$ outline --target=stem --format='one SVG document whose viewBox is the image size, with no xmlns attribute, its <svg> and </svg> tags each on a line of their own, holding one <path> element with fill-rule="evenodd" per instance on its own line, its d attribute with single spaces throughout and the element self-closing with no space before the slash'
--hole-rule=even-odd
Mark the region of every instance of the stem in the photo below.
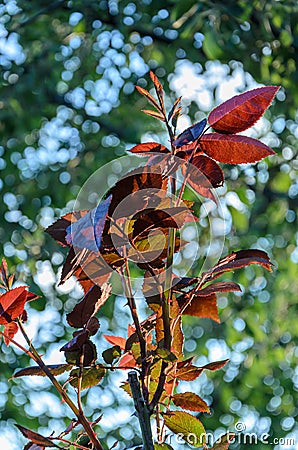
<svg viewBox="0 0 298 450">
<path fill-rule="evenodd" d="M 132 293 L 132 287 L 130 281 L 128 262 L 126 258 L 125 258 L 126 278 L 123 270 L 122 271 L 122 282 L 125 293 L 132 316 L 140 344 L 141 357 L 144 361 L 146 358 L 146 342 L 144 338 L 138 316 L 137 311 L 135 300 Z M 125 277 L 128 281 L 126 283 Z"/>
<path fill-rule="evenodd" d="M 85 430 L 87 434 L 94 446 L 95 450 L 104 450 L 101 444 L 98 440 L 94 432 L 85 416 L 82 411 L 79 410 L 69 397 L 55 377 L 44 363 L 39 354 L 33 345 L 28 336 L 23 326 L 22 322 L 18 318 L 18 324 L 21 331 L 34 357 L 34 359 L 41 369 L 46 375 L 50 380 L 53 385 L 70 408 L 76 416 L 78 420 Z"/>
<path fill-rule="evenodd" d="M 138 378 L 136 371 L 130 371 L 128 374 L 128 380 L 130 385 L 135 407 L 139 421 L 142 435 L 143 443 L 143 450 L 154 450 L 154 446 L 153 442 L 151 426 L 150 421 L 150 413 L 147 407 L 141 392 L 140 384 Z"/>
</svg>

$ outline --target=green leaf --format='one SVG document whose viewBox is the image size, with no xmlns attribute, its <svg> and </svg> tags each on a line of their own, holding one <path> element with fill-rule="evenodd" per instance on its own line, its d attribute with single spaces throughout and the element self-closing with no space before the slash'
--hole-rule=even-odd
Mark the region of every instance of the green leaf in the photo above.
<svg viewBox="0 0 298 450">
<path fill-rule="evenodd" d="M 206 435 L 204 427 L 200 421 L 189 413 L 177 411 L 174 411 L 169 413 L 163 414 L 164 421 L 166 426 L 172 431 L 188 443 L 195 447 L 202 447 L 205 443 L 206 439 Z"/>
<path fill-rule="evenodd" d="M 104 367 L 100 365 L 96 365 L 95 367 L 88 368 L 84 368 L 82 372 L 82 381 L 81 388 L 84 389 L 89 388 L 96 385 L 101 381 L 104 376 L 106 371 Z M 78 387 L 78 379 L 80 368 L 75 368 L 77 369 L 73 369 L 70 373 L 70 378 L 73 377 L 70 382 L 71 385 L 76 388 Z"/>
<path fill-rule="evenodd" d="M 166 361 L 172 362 L 178 359 L 177 358 L 173 353 L 168 350 L 164 348 L 159 348 L 156 350 L 156 354 L 162 359 Z"/>
<path fill-rule="evenodd" d="M 173 447 L 168 444 L 164 443 L 160 444 L 159 443 L 155 443 L 154 446 L 154 450 L 173 450 Z"/>
<path fill-rule="evenodd" d="M 107 364 L 112 364 L 114 360 L 119 358 L 121 355 L 121 349 L 119 345 L 116 345 L 103 351 L 102 356 L 104 360 Z"/>
</svg>

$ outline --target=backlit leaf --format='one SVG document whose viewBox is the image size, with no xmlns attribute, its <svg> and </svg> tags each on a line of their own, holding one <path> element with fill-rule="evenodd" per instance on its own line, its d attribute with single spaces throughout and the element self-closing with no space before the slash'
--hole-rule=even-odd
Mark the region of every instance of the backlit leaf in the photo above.
<svg viewBox="0 0 298 450">
<path fill-rule="evenodd" d="M 181 434 L 181 437 L 187 442 L 188 442 L 187 438 L 191 435 L 192 438 L 191 443 L 194 447 L 202 447 L 205 442 L 206 438 L 205 434 L 205 430 L 201 422 L 196 418 L 189 413 L 177 411 L 173 411 L 163 415 L 164 421 L 166 426 L 172 431 L 176 434 Z"/>
<path fill-rule="evenodd" d="M 208 318 L 213 320 L 218 323 L 220 323 L 220 319 L 218 313 L 216 294 L 211 294 L 206 296 L 195 295 L 190 304 L 185 308 L 185 304 L 188 303 L 187 297 L 178 298 L 179 306 L 183 311 L 183 315 L 188 315 L 197 317 L 202 318 Z"/>
<path fill-rule="evenodd" d="M 238 135 L 232 135 L 216 133 L 210 133 L 202 136 L 199 144 L 202 151 L 217 161 L 224 163 L 233 164 L 253 163 L 259 161 L 264 158 L 275 153 L 271 148 L 257 140 L 246 136 Z"/>
<path fill-rule="evenodd" d="M 7 346 L 9 346 L 10 342 L 11 342 L 9 338 L 13 339 L 14 336 L 17 332 L 19 328 L 17 323 L 15 322 L 10 322 L 4 325 L 4 334 L 5 332 L 6 336 L 4 336 L 4 341 Z"/>
<path fill-rule="evenodd" d="M 203 371 L 203 369 L 199 367 L 195 366 L 191 364 L 189 364 L 185 366 L 180 368 L 176 371 L 175 377 L 179 378 L 181 380 L 188 381 L 192 381 L 199 377 Z"/>
<path fill-rule="evenodd" d="M 213 371 L 221 369 L 221 368 L 229 362 L 229 359 L 224 359 L 226 360 L 217 361 L 209 363 L 201 367 L 204 370 L 208 370 Z"/>
<path fill-rule="evenodd" d="M 148 115 L 157 119 L 161 120 L 161 121 L 165 122 L 165 118 L 164 115 L 158 112 L 151 110 L 143 110 L 141 111 Z"/>
<path fill-rule="evenodd" d="M 154 142 L 150 142 L 146 143 L 138 144 L 128 151 L 134 153 L 140 154 L 157 153 L 170 153 L 168 149 L 162 145 L 158 143 Z"/>
<path fill-rule="evenodd" d="M 219 282 L 208 285 L 207 287 L 206 287 L 197 291 L 200 296 L 208 296 L 211 294 L 219 292 L 241 292 L 241 288 L 240 287 L 237 283 L 231 282 Z"/>
<path fill-rule="evenodd" d="M 82 375 L 82 380 L 81 387 L 82 389 L 86 389 L 96 385 L 101 381 L 104 376 L 106 371 L 104 367 L 100 365 L 96 365 L 95 367 L 87 368 L 83 368 Z M 73 369 L 70 373 L 70 378 L 73 378 L 70 382 L 71 385 L 76 388 L 78 387 L 78 378 L 80 370 L 79 368 L 75 368 L 77 369 Z"/>
<path fill-rule="evenodd" d="M 268 86 L 254 89 L 239 95 L 235 96 L 218 106 L 209 114 L 208 121 L 215 131 L 225 133 L 237 133 L 245 130 L 251 127 L 264 113 L 272 101 L 280 87 L 278 86 Z"/>
<path fill-rule="evenodd" d="M 148 100 L 157 110 L 161 111 L 160 107 L 157 102 L 154 98 L 148 91 L 143 88 L 139 86 L 136 86 L 136 88 L 141 95 L 145 96 Z"/>
<path fill-rule="evenodd" d="M 195 166 L 198 171 L 202 173 L 207 179 L 214 188 L 218 187 L 223 185 L 224 179 L 224 175 L 222 170 L 216 162 L 209 158 L 204 155 L 199 155 L 192 158 L 191 164 Z M 202 184 L 202 180 L 200 178 L 196 180 L 192 179 L 192 181 Z M 190 170 L 190 175 L 192 172 Z"/>
<path fill-rule="evenodd" d="M 266 252 L 261 250 L 253 249 L 248 250 L 242 250 L 234 252 L 219 260 L 219 261 L 210 271 L 213 278 L 218 276 L 227 271 L 232 271 L 236 269 L 242 268 L 249 265 L 256 264 L 260 265 L 266 269 L 270 271 L 272 270 L 272 264 Z"/>
<path fill-rule="evenodd" d="M 6 292 L 0 296 L 0 324 L 6 324 L 20 317 L 24 310 L 25 304 L 27 300 L 28 293 L 27 286 L 21 286 Z"/>
<path fill-rule="evenodd" d="M 185 393 L 175 394 L 172 399 L 174 404 L 177 406 L 187 410 L 201 412 L 205 412 L 210 413 L 210 410 L 206 402 L 200 397 L 196 394 L 191 392 L 183 392 Z"/>
<path fill-rule="evenodd" d="M 31 366 L 33 367 L 28 367 L 20 370 L 16 372 L 13 376 L 13 378 L 18 378 L 24 376 L 46 376 L 45 372 L 38 366 Z M 58 364 L 56 365 L 47 365 L 47 367 L 54 376 L 57 376 L 62 374 L 72 369 L 72 365 L 68 364 Z"/>
<path fill-rule="evenodd" d="M 163 88 L 156 75 L 151 71 L 150 70 L 150 75 L 152 82 L 153 80 L 155 90 L 160 104 L 161 109 L 165 114 L 164 99 L 164 93 Z"/>
<path fill-rule="evenodd" d="M 59 448 L 56 444 L 52 443 L 54 442 L 48 438 L 44 437 L 43 436 L 24 427 L 20 425 L 16 424 L 15 426 L 17 427 L 26 438 L 31 440 L 32 443 L 45 447 L 52 447 Z"/>
<path fill-rule="evenodd" d="M 122 349 L 120 350 L 125 350 L 126 343 L 126 339 L 122 337 L 118 336 L 103 335 L 104 338 L 111 344 L 115 346 L 118 346 Z"/>
</svg>

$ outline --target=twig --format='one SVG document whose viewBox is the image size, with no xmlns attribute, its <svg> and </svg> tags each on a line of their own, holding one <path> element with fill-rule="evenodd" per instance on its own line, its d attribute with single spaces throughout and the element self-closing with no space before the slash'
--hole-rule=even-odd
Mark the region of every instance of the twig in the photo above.
<svg viewBox="0 0 298 450">
<path fill-rule="evenodd" d="M 33 345 L 28 336 L 23 326 L 22 322 L 18 319 L 18 324 L 21 331 L 28 345 L 33 356 L 35 361 L 50 380 L 65 402 L 71 409 L 76 416 L 78 420 L 85 430 L 87 434 L 94 446 L 95 450 L 104 450 L 101 444 L 97 438 L 93 430 L 85 416 L 82 411 L 79 410 L 69 397 L 55 377 L 44 363 L 39 354 Z"/>
</svg>

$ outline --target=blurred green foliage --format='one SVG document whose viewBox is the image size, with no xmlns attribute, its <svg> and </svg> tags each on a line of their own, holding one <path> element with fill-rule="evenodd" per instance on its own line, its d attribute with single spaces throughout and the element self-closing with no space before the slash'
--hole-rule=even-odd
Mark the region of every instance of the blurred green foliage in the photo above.
<svg viewBox="0 0 298 450">
<path fill-rule="evenodd" d="M 241 73 L 243 80 L 236 89 L 243 92 L 252 79 L 261 84 L 279 84 L 283 87 L 261 126 L 255 128 L 254 134 L 276 150 L 277 155 L 255 166 L 225 167 L 228 188 L 221 193 L 227 222 L 234 220 L 227 232 L 224 251 L 256 247 L 268 251 L 275 265 L 274 274 L 265 274 L 263 270 L 249 267 L 232 277 L 244 287 L 244 294 L 223 296 L 219 300 L 222 322 L 219 326 L 204 320 L 185 320 L 188 354 L 198 356 L 197 363 L 229 356 L 232 360 L 225 370 L 200 378 L 195 388 L 212 405 L 212 415 L 201 418 L 209 431 L 233 430 L 236 420 L 247 423 L 247 431 L 268 432 L 275 437 L 297 436 L 297 340 L 298 244 L 297 221 L 297 135 L 298 80 L 297 61 L 298 33 L 298 7 L 295 1 L 216 1 L 172 0 L 161 2 L 157 0 L 123 1 L 86 0 L 45 2 L 40 0 L 24 1 L 7 0 L 0 5 L 0 127 L 1 213 L 0 242 L 11 269 L 35 291 L 44 297 L 31 307 L 43 311 L 32 325 L 40 351 L 50 357 L 61 341 L 66 342 L 71 333 L 62 318 L 63 313 L 70 310 L 81 294 L 78 289 L 55 289 L 56 273 L 63 260 L 61 250 L 42 230 L 56 218 L 72 208 L 74 200 L 85 180 L 103 164 L 125 154 L 125 149 L 145 138 L 164 139 L 160 125 L 140 112 L 145 102 L 134 89 L 135 84 L 151 89 L 147 72 L 153 68 L 169 93 L 169 85 L 179 95 L 193 87 L 181 68 L 189 67 L 195 75 L 194 81 L 205 82 L 213 106 L 220 100 L 221 86 Z M 28 380 L 6 382 L 14 370 L 29 364 L 26 357 L 3 345 L 0 359 L 1 417 L 3 429 L 14 420 L 22 425 L 50 432 L 61 424 L 59 417 L 67 416 L 65 407 L 51 410 L 53 399 L 48 383 Z M 118 395 L 109 380 L 86 398 L 89 414 L 97 415 L 102 411 L 111 418 L 102 423 L 102 433 L 109 436 L 109 446 L 118 438 L 127 447 L 140 442 L 134 431 L 136 424 L 122 408 L 131 401 Z M 123 336 L 129 316 L 121 305 L 121 298 L 105 306 L 101 330 L 113 333 L 118 326 Z M 184 115 L 197 121 L 207 109 L 200 112 L 200 84 L 196 91 L 184 100 Z M 21 437 L 12 431 L 11 450 L 20 447 L 12 441 Z M 39 397 L 39 391 L 45 387 L 48 397 Z M 256 449 L 267 449 L 267 445 L 258 442 Z M 45 406 L 35 409 L 41 398 Z"/>
</svg>

